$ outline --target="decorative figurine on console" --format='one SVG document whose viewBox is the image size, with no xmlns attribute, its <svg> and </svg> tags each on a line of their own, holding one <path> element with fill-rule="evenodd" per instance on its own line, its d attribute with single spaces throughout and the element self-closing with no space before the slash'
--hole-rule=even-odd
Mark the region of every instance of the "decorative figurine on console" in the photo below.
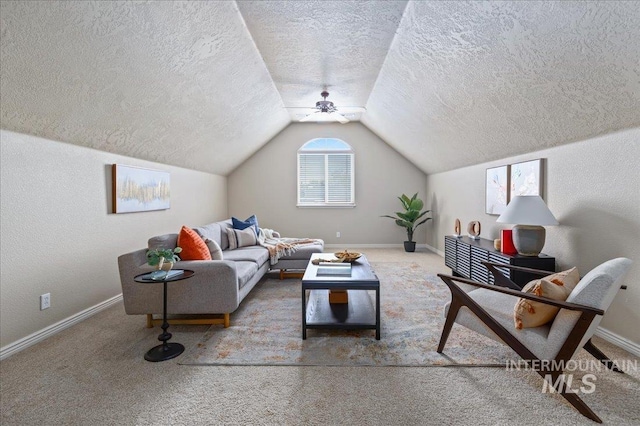
<svg viewBox="0 0 640 426">
<path fill-rule="evenodd" d="M 454 232 L 453 236 L 457 238 L 461 238 L 462 237 L 461 232 L 461 225 L 460 220 L 456 218 L 454 228 Z"/>
<path fill-rule="evenodd" d="M 468 234 L 471 239 L 477 240 L 481 237 L 479 237 L 481 230 L 481 225 L 479 221 L 473 221 L 469 223 L 468 228 Z"/>
</svg>

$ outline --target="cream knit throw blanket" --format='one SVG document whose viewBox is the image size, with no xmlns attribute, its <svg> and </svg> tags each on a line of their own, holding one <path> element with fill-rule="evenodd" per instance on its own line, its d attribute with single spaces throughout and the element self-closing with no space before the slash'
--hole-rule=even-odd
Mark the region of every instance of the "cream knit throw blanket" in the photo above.
<svg viewBox="0 0 640 426">
<path fill-rule="evenodd" d="M 301 246 L 309 244 L 321 244 L 319 240 L 305 238 L 301 239 L 297 238 L 285 238 L 279 237 L 279 234 L 272 229 L 260 228 L 258 239 L 258 244 L 268 249 L 270 256 L 270 264 L 272 265 L 276 264 L 281 257 L 293 254 Z"/>
</svg>

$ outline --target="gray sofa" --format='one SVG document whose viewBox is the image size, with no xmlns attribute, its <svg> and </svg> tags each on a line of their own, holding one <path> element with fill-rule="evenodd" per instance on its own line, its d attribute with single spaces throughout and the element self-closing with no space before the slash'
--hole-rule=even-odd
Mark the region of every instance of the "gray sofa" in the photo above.
<svg viewBox="0 0 640 426">
<path fill-rule="evenodd" d="M 225 228 L 232 226 L 231 220 L 224 220 L 193 229 L 204 239 L 210 239 L 216 241 L 223 251 L 223 260 L 180 261 L 175 263 L 174 269 L 190 269 L 195 271 L 195 275 L 190 279 L 168 283 L 167 313 L 172 316 L 170 324 L 223 324 L 227 328 L 230 323 L 230 313 L 234 312 L 246 296 L 270 269 L 281 270 L 291 269 L 305 269 L 312 252 L 323 252 L 324 244 L 320 239 L 318 244 L 300 246 L 296 252 L 282 258 L 274 265 L 270 265 L 268 249 L 258 245 L 229 250 L 229 243 Z M 152 318 L 154 314 L 162 315 L 163 303 L 162 285 L 136 283 L 133 279 L 136 275 L 153 270 L 147 263 L 146 252 L 152 248 L 176 248 L 178 234 L 167 234 L 149 238 L 148 247 L 119 256 L 118 261 L 125 310 L 128 315 L 147 314 L 147 326 L 151 327 L 162 320 Z"/>
</svg>

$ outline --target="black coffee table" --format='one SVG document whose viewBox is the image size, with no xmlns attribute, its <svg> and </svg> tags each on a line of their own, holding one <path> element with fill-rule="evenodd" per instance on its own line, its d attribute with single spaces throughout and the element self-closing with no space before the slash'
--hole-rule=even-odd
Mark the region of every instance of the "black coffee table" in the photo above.
<svg viewBox="0 0 640 426">
<path fill-rule="evenodd" d="M 187 279 L 191 277 L 196 273 L 192 270 L 182 270 L 181 274 L 169 278 L 157 279 L 149 279 L 143 278 L 150 273 L 141 274 L 134 277 L 134 281 L 141 283 L 154 284 L 163 283 L 164 288 L 163 301 L 163 323 L 161 327 L 163 331 L 158 337 L 162 344 L 152 348 L 144 356 L 145 360 L 152 362 L 156 362 L 168 360 L 179 356 L 185 349 L 182 344 L 173 342 L 168 343 L 173 334 L 167 332 L 169 325 L 167 319 L 167 283 Z"/>
<path fill-rule="evenodd" d="M 380 341 L 380 282 L 364 255 L 352 263 L 351 276 L 337 276 L 317 275 L 318 267 L 311 262 L 315 259 L 328 259 L 334 256 L 329 253 L 313 253 L 302 280 L 302 340 L 307 338 L 307 329 L 375 329 L 375 339 Z M 329 294 L 330 290 L 346 290 L 348 294 L 348 303 L 329 303 Z M 375 307 L 372 301 L 367 290 L 375 290 Z M 309 291 L 309 297 L 307 301 L 307 291 Z"/>
</svg>

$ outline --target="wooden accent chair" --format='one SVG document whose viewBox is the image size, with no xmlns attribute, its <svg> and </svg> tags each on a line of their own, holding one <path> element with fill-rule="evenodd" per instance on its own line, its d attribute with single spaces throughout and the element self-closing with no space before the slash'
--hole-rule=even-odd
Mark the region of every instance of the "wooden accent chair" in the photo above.
<svg viewBox="0 0 640 426">
<path fill-rule="evenodd" d="M 452 300 L 445 308 L 446 319 L 437 351 L 442 353 L 454 322 L 507 345 L 543 377 L 552 379 L 551 385 L 582 414 L 599 423 L 603 422 L 578 396 L 565 386 L 562 368 L 583 347 L 606 366 L 614 371 L 623 372 L 591 343 L 590 339 L 619 289 L 627 287 L 621 286 L 621 279 L 630 267 L 631 259 L 617 258 L 599 265 L 584 276 L 564 302 L 521 292 L 519 287 L 502 274 L 496 267 L 513 269 L 544 276 L 550 272 L 514 266 L 483 262 L 494 275 L 496 285 L 489 285 L 458 277 L 438 274 L 451 291 Z M 514 325 L 513 308 L 519 297 L 559 307 L 560 310 L 552 322 L 539 327 L 517 330 Z M 469 287 L 459 286 L 456 282 L 467 284 L 478 288 L 469 291 Z"/>
</svg>

